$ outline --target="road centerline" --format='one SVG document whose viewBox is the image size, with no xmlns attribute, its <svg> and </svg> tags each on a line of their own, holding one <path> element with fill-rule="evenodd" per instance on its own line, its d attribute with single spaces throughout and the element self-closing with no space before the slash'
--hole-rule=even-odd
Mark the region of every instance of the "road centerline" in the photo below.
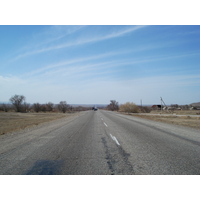
<svg viewBox="0 0 200 200">
<path fill-rule="evenodd" d="M 104 124 L 107 128 L 109 126 L 104 122 Z"/>
<path fill-rule="evenodd" d="M 114 142 L 115 140 L 116 144 L 120 146 L 120 144 L 115 136 L 114 135 L 113 137 L 111 133 L 110 135 Z"/>
</svg>

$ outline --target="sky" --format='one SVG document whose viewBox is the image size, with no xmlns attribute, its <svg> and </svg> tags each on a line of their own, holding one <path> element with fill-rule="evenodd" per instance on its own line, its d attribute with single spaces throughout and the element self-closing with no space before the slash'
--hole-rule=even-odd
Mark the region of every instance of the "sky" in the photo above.
<svg viewBox="0 0 200 200">
<path fill-rule="evenodd" d="M 141 99 L 143 104 L 159 104 L 161 96 L 167 105 L 176 104 L 184 105 L 200 101 L 200 26 L 162 25 L 132 26 L 120 25 L 80 25 L 68 25 L 56 26 L 46 25 L 24 25 L 8 26 L 0 25 L 0 102 L 8 102 L 11 96 L 16 94 L 26 96 L 26 103 L 45 103 L 49 102 L 58 103 L 61 101 L 65 101 L 70 104 L 109 104 L 110 100 L 115 100 L 122 104 L 128 102 L 133 102 L 140 105 Z"/>
</svg>

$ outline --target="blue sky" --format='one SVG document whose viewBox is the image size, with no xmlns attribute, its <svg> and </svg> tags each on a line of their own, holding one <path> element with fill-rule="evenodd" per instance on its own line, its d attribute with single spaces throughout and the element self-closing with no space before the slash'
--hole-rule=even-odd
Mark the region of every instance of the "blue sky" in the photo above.
<svg viewBox="0 0 200 200">
<path fill-rule="evenodd" d="M 70 104 L 109 104 L 110 100 L 114 99 L 120 103 L 124 103 L 128 101 L 140 104 L 141 98 L 144 104 L 158 104 L 161 96 L 167 104 L 189 104 L 195 102 L 200 102 L 200 26 L 124 26 L 108 26 L 110 25 L 102 26 L 71 26 L 6 26 L 0 25 L 0 102 L 7 102 L 12 95 L 21 94 L 25 96 L 28 103 L 44 103 L 49 102 L 58 103 L 65 100 Z"/>
</svg>

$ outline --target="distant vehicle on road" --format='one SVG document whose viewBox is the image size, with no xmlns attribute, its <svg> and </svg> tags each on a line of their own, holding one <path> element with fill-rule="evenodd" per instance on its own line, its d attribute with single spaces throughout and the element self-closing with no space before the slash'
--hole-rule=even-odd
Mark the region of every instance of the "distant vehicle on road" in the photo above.
<svg viewBox="0 0 200 200">
<path fill-rule="evenodd" d="M 96 111 L 99 109 L 97 107 L 93 107 L 93 110 Z"/>
</svg>

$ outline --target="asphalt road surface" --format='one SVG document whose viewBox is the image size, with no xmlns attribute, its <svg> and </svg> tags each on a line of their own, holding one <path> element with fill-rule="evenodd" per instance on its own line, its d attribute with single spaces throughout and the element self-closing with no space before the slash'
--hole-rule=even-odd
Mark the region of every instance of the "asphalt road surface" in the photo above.
<svg viewBox="0 0 200 200">
<path fill-rule="evenodd" d="M 61 175 L 91 175 L 121 175 L 164 174 L 168 175 L 175 174 L 200 174 L 200 132 L 194 129 L 170 125 L 158 122 L 151 121 L 131 116 L 119 114 L 114 112 L 104 111 L 99 110 L 97 111 L 88 111 L 82 112 L 69 118 L 65 118 L 49 123 L 18 133 L 8 134 L 0 136 L 0 174 L 39 175 L 52 175 L 56 174 Z"/>
</svg>

